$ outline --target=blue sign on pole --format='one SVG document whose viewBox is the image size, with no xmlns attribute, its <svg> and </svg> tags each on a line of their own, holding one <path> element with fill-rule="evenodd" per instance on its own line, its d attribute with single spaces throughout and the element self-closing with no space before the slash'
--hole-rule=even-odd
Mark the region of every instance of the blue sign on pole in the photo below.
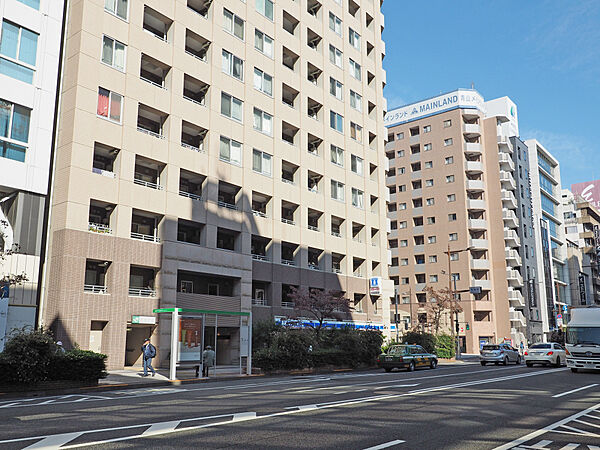
<svg viewBox="0 0 600 450">
<path fill-rule="evenodd" d="M 564 310 L 562 311 L 567 311 L 567 305 L 563 305 L 562 309 Z"/>
<path fill-rule="evenodd" d="M 10 291 L 9 284 L 7 283 L 0 283 L 0 299 L 2 299 L 9 298 Z"/>
</svg>

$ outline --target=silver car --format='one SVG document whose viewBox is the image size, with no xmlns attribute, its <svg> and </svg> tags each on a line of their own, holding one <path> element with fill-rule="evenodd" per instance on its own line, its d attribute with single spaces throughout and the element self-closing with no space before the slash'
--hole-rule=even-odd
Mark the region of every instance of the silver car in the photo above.
<svg viewBox="0 0 600 450">
<path fill-rule="evenodd" d="M 554 365 L 558 367 L 566 363 L 566 353 L 564 347 L 557 343 L 537 343 L 530 346 L 524 354 L 524 359 L 528 368 L 535 364 Z"/>
<path fill-rule="evenodd" d="M 500 344 L 487 344 L 483 346 L 480 352 L 480 362 L 483 367 L 488 363 L 493 363 L 497 365 L 502 364 L 506 365 L 510 362 L 514 362 L 517 364 L 521 364 L 521 356 L 518 350 L 506 343 Z"/>
</svg>

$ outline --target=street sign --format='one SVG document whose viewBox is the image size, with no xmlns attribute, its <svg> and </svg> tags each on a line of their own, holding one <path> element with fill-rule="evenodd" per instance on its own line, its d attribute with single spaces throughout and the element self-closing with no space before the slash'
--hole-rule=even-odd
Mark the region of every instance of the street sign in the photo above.
<svg viewBox="0 0 600 450">
<path fill-rule="evenodd" d="M 374 296 L 378 296 L 381 295 L 382 285 L 382 278 L 380 277 L 371 277 L 370 280 L 370 295 Z"/>
<path fill-rule="evenodd" d="M 144 316 L 134 315 L 133 314 L 131 323 L 134 324 L 156 324 L 156 317 L 154 316 Z"/>
<path fill-rule="evenodd" d="M 567 309 L 567 305 L 563 305 L 562 307 L 563 311 L 565 311 L 566 313 Z"/>
<path fill-rule="evenodd" d="M 479 286 L 470 287 L 470 289 L 469 290 L 471 294 L 481 294 L 482 290 L 483 289 Z"/>
<path fill-rule="evenodd" d="M 562 319 L 562 314 L 558 313 L 560 314 L 557 314 L 557 319 Z"/>
</svg>

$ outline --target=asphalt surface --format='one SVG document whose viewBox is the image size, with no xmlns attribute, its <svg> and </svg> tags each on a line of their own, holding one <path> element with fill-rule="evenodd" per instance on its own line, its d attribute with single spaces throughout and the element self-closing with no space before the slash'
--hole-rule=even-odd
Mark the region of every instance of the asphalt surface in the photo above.
<svg viewBox="0 0 600 450">
<path fill-rule="evenodd" d="M 441 366 L 433 370 L 423 369 L 412 373 L 375 371 L 316 376 L 267 378 L 180 386 L 133 389 L 103 393 L 0 400 L 0 448 L 72 448 L 82 446 L 97 448 L 227 448 L 260 449 L 331 448 L 340 449 L 492 449 L 496 448 L 581 449 L 600 450 L 600 373 L 572 373 L 566 368 L 528 368 L 524 366 L 480 366 L 475 364 Z"/>
</svg>

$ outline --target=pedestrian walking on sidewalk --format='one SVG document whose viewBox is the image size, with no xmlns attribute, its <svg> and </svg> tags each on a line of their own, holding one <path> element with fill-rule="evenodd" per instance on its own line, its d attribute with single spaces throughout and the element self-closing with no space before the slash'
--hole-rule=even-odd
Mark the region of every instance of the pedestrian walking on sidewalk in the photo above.
<svg viewBox="0 0 600 450">
<path fill-rule="evenodd" d="M 209 369 L 210 367 L 214 366 L 215 362 L 215 353 L 211 346 L 207 346 L 205 350 L 204 350 L 202 354 L 203 368 L 203 377 L 208 377 Z"/>
<path fill-rule="evenodd" d="M 156 373 L 155 369 L 152 366 L 152 360 L 156 355 L 156 350 L 155 346 L 150 343 L 150 339 L 145 339 L 143 344 L 141 348 L 143 356 L 143 377 L 148 376 L 148 369 L 152 370 L 152 376 L 154 377 Z"/>
</svg>

